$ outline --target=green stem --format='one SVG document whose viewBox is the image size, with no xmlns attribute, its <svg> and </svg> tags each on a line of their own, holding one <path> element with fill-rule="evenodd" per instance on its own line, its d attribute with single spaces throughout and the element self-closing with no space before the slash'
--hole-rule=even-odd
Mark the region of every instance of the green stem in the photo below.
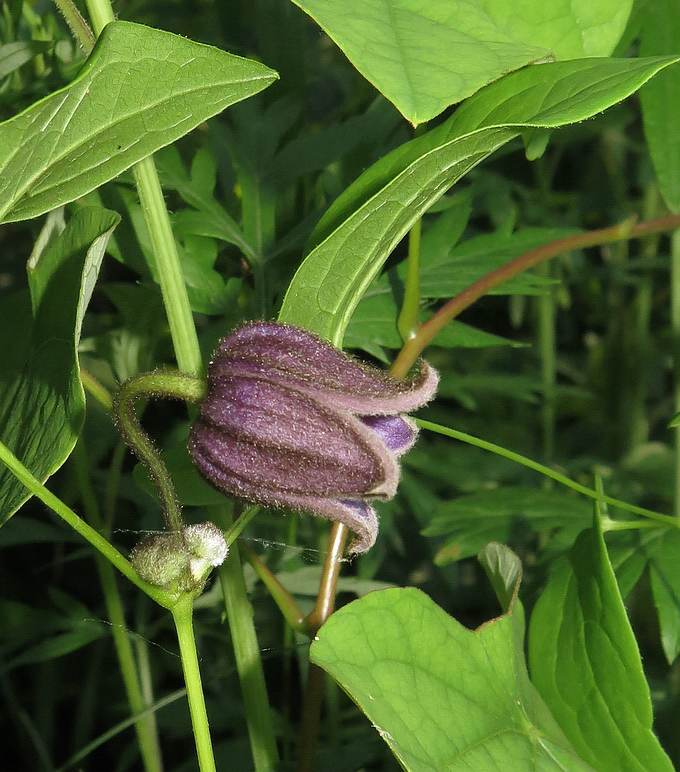
<svg viewBox="0 0 680 772">
<path fill-rule="evenodd" d="M 670 277 L 671 291 L 671 322 L 674 350 L 673 354 L 674 392 L 675 412 L 680 411 L 680 230 L 676 230 L 672 235 L 671 244 L 671 273 Z M 680 426 L 676 426 L 675 430 L 675 516 L 680 519 Z"/>
<path fill-rule="evenodd" d="M 192 312 L 183 278 L 179 257 L 162 191 L 153 158 L 149 157 L 139 162 L 133 169 L 141 205 L 146 221 L 154 253 L 156 271 L 160 285 L 178 365 L 181 371 L 198 376 L 202 369 L 202 360 Z M 86 0 L 94 31 L 98 37 L 105 25 L 115 19 L 109 0 Z"/>
<path fill-rule="evenodd" d="M 140 714 L 153 702 L 153 698 L 145 701 L 126 625 L 122 603 L 113 568 L 101 555 L 96 553 L 96 562 L 115 647 L 131 714 Z M 135 729 L 145 769 L 149 772 L 162 772 L 163 768 L 154 712 L 135 722 Z M 77 479 L 84 508 L 88 518 L 100 531 L 103 525 L 98 506 L 90 480 L 88 459 L 83 444 L 79 441 L 72 457 L 75 465 Z"/>
<path fill-rule="evenodd" d="M 86 0 L 86 3 L 92 26 L 97 37 L 100 35 L 104 27 L 109 23 L 115 21 L 115 17 L 112 10 L 109 0 Z"/>
<path fill-rule="evenodd" d="M 240 547 L 249 563 L 265 586 L 292 630 L 311 636 L 307 620 L 294 598 L 285 588 L 263 562 L 260 557 L 245 545 L 241 544 Z"/>
<path fill-rule="evenodd" d="M 420 246 L 422 226 L 422 222 L 420 218 L 412 227 L 409 233 L 407 268 L 407 273 L 405 283 L 403 304 L 398 318 L 397 327 L 402 339 L 406 341 L 414 337 L 417 333 L 419 322 L 420 294 Z"/>
<path fill-rule="evenodd" d="M 555 441 L 555 397 L 554 392 L 556 380 L 555 321 L 555 298 L 553 289 L 549 286 L 548 291 L 537 298 L 538 314 L 538 340 L 541 369 L 542 390 L 541 417 L 543 440 L 543 461 L 549 465 L 553 462 Z M 546 279 L 550 277 L 550 273 L 548 264 L 542 264 L 539 268 L 541 273 Z"/>
<path fill-rule="evenodd" d="M 438 433 L 494 453 L 532 469 L 594 500 L 602 502 L 618 508 L 676 528 L 680 528 L 680 522 L 674 517 L 667 516 L 654 511 L 624 502 L 607 495 L 600 494 L 537 462 L 503 447 L 462 432 L 424 420 L 416 419 L 417 424 L 424 429 Z"/>
<path fill-rule="evenodd" d="M 135 402 L 142 397 L 165 397 L 182 399 L 192 402 L 200 401 L 205 393 L 205 384 L 202 380 L 182 373 L 156 371 L 135 376 L 124 383 L 115 394 L 113 406 L 114 419 L 118 428 L 128 445 L 146 467 L 157 488 L 168 530 L 180 531 L 183 527 L 180 505 L 176 495 L 174 484 L 156 448 L 141 427 L 135 413 Z"/>
<path fill-rule="evenodd" d="M 260 510 L 262 508 L 258 505 L 254 505 L 245 510 L 231 526 L 224 532 L 224 536 L 227 546 L 230 547 L 235 540 L 239 537 L 247 525 Z"/>
<path fill-rule="evenodd" d="M 674 215 L 634 225 L 634 219 L 629 219 L 616 226 L 560 239 L 531 251 L 493 271 L 468 287 L 461 293 L 449 301 L 425 323 L 419 327 L 416 336 L 407 341 L 392 365 L 392 374 L 398 377 L 404 377 L 425 348 L 432 340 L 449 322 L 478 299 L 509 279 L 536 265 L 561 253 L 671 230 L 680 227 L 680 215 Z"/>
<path fill-rule="evenodd" d="M 125 576 L 134 584 L 146 593 L 159 604 L 168 608 L 174 602 L 174 596 L 141 580 L 129 562 L 104 537 L 85 522 L 79 516 L 43 485 L 37 479 L 16 457 L 4 444 L 0 443 L 0 459 L 26 488 L 64 520 L 78 533 L 82 536 Z"/>
<path fill-rule="evenodd" d="M 234 545 L 219 571 L 220 579 L 240 682 L 254 765 L 255 772 L 274 772 L 279 762 L 273 723 L 266 688 L 259 647 L 254 627 L 252 607 L 248 599 L 238 548 Z"/>
<path fill-rule="evenodd" d="M 333 612 L 342 557 L 348 533 L 347 527 L 335 521 L 332 528 L 315 607 L 306 620 L 312 636 L 317 632 Z M 310 662 L 305 690 L 300 736 L 300 747 L 298 761 L 298 772 L 314 772 L 315 756 L 320 720 L 320 714 L 324 694 L 325 672 L 319 667 Z"/>
<path fill-rule="evenodd" d="M 198 759 L 200 772 L 216 772 L 206 708 L 201 679 L 193 627 L 193 594 L 184 594 L 171 609 L 176 628 L 179 645 L 180 653 Z"/>
<path fill-rule="evenodd" d="M 134 168 L 136 182 L 154 253 L 156 270 L 162 294 L 179 369 L 193 375 L 199 375 L 202 370 L 202 359 L 195 326 L 177 249 L 157 172 L 153 159 L 150 157 L 138 163 Z"/>
<path fill-rule="evenodd" d="M 87 53 L 91 51 L 96 41 L 96 37 L 87 23 L 75 5 L 72 0 L 54 0 L 57 6 L 67 23 L 73 35 Z"/>
</svg>

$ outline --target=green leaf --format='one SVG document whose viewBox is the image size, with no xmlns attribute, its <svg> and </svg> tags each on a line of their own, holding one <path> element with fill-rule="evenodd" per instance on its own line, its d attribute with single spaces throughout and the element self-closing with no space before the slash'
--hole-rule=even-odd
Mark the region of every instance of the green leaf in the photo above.
<svg viewBox="0 0 680 772">
<path fill-rule="evenodd" d="M 678 121 L 680 117 L 680 75 L 676 67 L 661 73 L 642 89 L 640 95 L 646 139 L 652 159 L 660 190 L 668 207 L 674 212 L 680 211 L 680 148 L 676 140 Z M 680 54 L 680 8 L 675 0 L 655 0 L 646 4 L 640 47 L 641 55 Z"/>
<path fill-rule="evenodd" d="M 291 281 L 280 312 L 280 320 L 307 328 L 339 344 L 356 306 L 391 251 L 415 222 L 455 182 L 494 151 L 516 136 L 523 126 L 554 127 L 586 119 L 631 94 L 657 72 L 678 59 L 673 57 L 639 60 L 610 60 L 592 59 L 553 63 L 524 69 L 488 86 L 464 103 L 452 117 L 438 128 L 395 150 L 364 173 L 332 207 L 319 225 L 321 241 L 306 258 Z"/>
<path fill-rule="evenodd" d="M 522 569 L 521 562 L 517 555 L 505 546 L 497 542 L 491 542 L 479 553 L 478 558 L 486 573 L 505 614 L 510 611 L 517 595 L 522 575 Z"/>
<path fill-rule="evenodd" d="M 590 772 L 591 768 L 576 756 L 528 678 L 522 648 L 523 611 L 516 603 L 510 613 L 473 631 L 466 629 L 415 588 L 398 588 L 375 592 L 340 609 L 323 625 L 310 649 L 311 660 L 329 672 L 361 708 L 408 772 L 495 772 L 540 770 L 544 772 Z"/>
<path fill-rule="evenodd" d="M 358 305 L 347 328 L 343 345 L 348 348 L 360 348 L 383 359 L 382 347 L 399 349 L 403 342 L 396 326 L 398 311 L 393 296 L 385 294 L 365 296 Z M 477 329 L 458 321 L 454 320 L 445 327 L 434 339 L 431 345 L 445 347 L 479 348 L 503 345 L 520 345 L 511 340 Z"/>
<path fill-rule="evenodd" d="M 173 229 L 178 234 L 185 232 L 218 239 L 237 246 L 252 261 L 256 251 L 246 240 L 241 230 L 233 219 L 213 196 L 214 178 L 211 185 L 206 178 L 211 176 L 211 172 L 205 168 L 209 163 L 206 158 L 207 150 L 197 153 L 192 166 L 192 178 L 188 177 L 178 151 L 173 145 L 162 150 L 155 158 L 163 187 L 176 190 L 185 202 L 195 209 L 183 210 L 173 215 Z M 211 155 L 210 160 L 214 165 L 214 159 Z"/>
<path fill-rule="evenodd" d="M 473 555 L 489 540 L 505 541 L 509 538 L 513 525 L 524 522 L 535 532 L 567 526 L 586 526 L 590 519 L 592 510 L 590 503 L 566 493 L 516 486 L 506 486 L 492 490 L 481 491 L 441 503 L 436 509 L 430 524 L 422 533 L 429 537 L 444 536 L 448 537 L 435 559 L 438 564 L 444 565 L 454 560 Z"/>
<path fill-rule="evenodd" d="M 42 41 L 35 40 L 31 41 L 17 41 L 5 44 L 0 47 L 0 79 L 4 78 L 31 60 L 36 56 L 49 50 L 54 44 L 50 41 Z"/>
<path fill-rule="evenodd" d="M 657 608 L 663 649 L 669 664 L 673 664 L 680 651 L 680 533 L 674 529 L 669 529 L 657 539 L 646 544 L 646 549 L 649 559 L 649 565 L 654 601 Z"/>
<path fill-rule="evenodd" d="M 19 293 L 3 302 L 0 313 L 3 319 L 11 319 L 12 323 L 0 327 L 0 440 L 43 482 L 64 463 L 73 448 L 83 420 L 84 396 L 78 372 L 77 348 L 83 316 L 93 288 L 107 241 L 120 218 L 118 214 L 107 210 L 87 207 L 77 212 L 61 234 L 31 265 L 30 280 L 36 307 L 33 315 L 28 293 Z M 0 525 L 4 523 L 28 497 L 28 492 L 3 465 L 0 469 Z"/>
<path fill-rule="evenodd" d="M 529 63 L 552 56 L 561 59 L 609 55 L 623 33 L 633 0 L 551 0 L 538 4 L 533 0 L 514 0 L 510 11 L 506 0 L 457 0 L 423 3 L 418 0 L 351 0 L 340 5 L 321 0 L 293 0 L 315 20 L 338 45 L 356 68 L 415 125 L 430 120 L 447 107 L 466 98 L 488 83 Z"/>
<path fill-rule="evenodd" d="M 35 217 L 83 195 L 115 177 L 138 161 L 177 139 L 226 107 L 263 89 L 276 78 L 276 73 L 262 65 L 169 33 L 126 22 L 115 22 L 106 26 L 83 70 L 69 86 L 36 103 L 20 114 L 0 125 L 0 186 L 3 191 L 0 218 L 7 222 Z"/>
<path fill-rule="evenodd" d="M 652 731 L 652 704 L 638 649 L 607 553 L 599 526 L 585 531 L 580 535 L 569 554 L 554 573 L 534 609 L 529 630 L 529 662 L 533 681 L 573 745 L 585 760 L 600 772 L 672 772 L 673 767 Z"/>
<path fill-rule="evenodd" d="M 17 666 L 32 663 L 48 661 L 70 653 L 83 647 L 108 633 L 103 624 L 94 619 L 82 619 L 79 625 L 68 631 L 47 639 L 28 648 L 19 655 L 5 663 L 0 669 L 0 673 L 4 673 Z"/>
<path fill-rule="evenodd" d="M 524 228 L 512 234 L 498 232 L 476 236 L 456 245 L 445 259 L 424 267 L 421 274 L 421 295 L 427 298 L 440 298 L 453 297 L 475 282 L 495 269 L 532 250 L 556 240 L 581 232 L 573 229 Z M 496 288 L 490 293 L 499 295 L 518 294 L 537 295 L 552 282 L 532 272 L 528 272 L 515 277 Z"/>
</svg>

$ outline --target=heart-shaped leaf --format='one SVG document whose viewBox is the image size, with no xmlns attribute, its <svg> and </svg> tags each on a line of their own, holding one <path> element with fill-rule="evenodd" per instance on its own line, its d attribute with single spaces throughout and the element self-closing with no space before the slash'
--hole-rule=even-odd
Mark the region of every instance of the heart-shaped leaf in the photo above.
<svg viewBox="0 0 680 772">
<path fill-rule="evenodd" d="M 408 772 L 506 772 L 511 767 L 519 772 L 592 772 L 591 768 L 576 755 L 528 678 L 522 646 L 523 614 L 521 606 L 514 602 L 509 613 L 473 631 L 466 629 L 416 588 L 394 588 L 370 594 L 341 608 L 325 623 L 311 647 L 310 658 L 330 673 L 359 705 Z M 487 568 L 506 601 L 514 596 L 519 574 L 506 549 L 499 546 L 483 557 Z"/>
</svg>

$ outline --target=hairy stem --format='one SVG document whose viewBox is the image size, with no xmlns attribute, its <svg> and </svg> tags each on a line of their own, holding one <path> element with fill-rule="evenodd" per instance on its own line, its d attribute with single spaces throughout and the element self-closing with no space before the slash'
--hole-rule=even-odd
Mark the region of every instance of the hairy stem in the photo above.
<svg viewBox="0 0 680 772">
<path fill-rule="evenodd" d="M 157 488 L 168 530 L 180 531 L 183 526 L 180 506 L 171 477 L 157 450 L 140 425 L 135 413 L 135 404 L 141 397 L 162 397 L 177 398 L 192 402 L 200 401 L 205 394 L 205 385 L 202 380 L 177 372 L 158 372 L 146 373 L 131 378 L 121 386 L 114 397 L 113 410 L 115 423 L 128 445 L 147 469 Z"/>
</svg>

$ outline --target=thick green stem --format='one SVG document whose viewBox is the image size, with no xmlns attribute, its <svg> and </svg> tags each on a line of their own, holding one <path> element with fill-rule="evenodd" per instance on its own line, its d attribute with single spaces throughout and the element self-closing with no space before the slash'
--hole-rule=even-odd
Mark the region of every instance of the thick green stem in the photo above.
<svg viewBox="0 0 680 772">
<path fill-rule="evenodd" d="M 268 700 L 259 647 L 254 627 L 252 608 L 248 599 L 238 548 L 234 545 L 219 571 L 221 584 L 240 682 L 254 765 L 255 772 L 274 772 L 279 761 L 271 712 Z"/>
<path fill-rule="evenodd" d="M 193 596 L 189 594 L 184 594 L 171 610 L 177 633 L 183 670 L 199 765 L 200 772 L 216 772 L 215 764 L 205 703 L 199 666 L 193 627 Z"/>
<path fill-rule="evenodd" d="M 86 0 L 86 3 L 91 23 L 95 34 L 98 38 L 106 24 L 116 20 L 109 0 Z"/>
<path fill-rule="evenodd" d="M 409 231 L 409 240 L 406 278 L 403 303 L 397 324 L 399 333 L 404 341 L 411 339 L 417 334 L 419 323 L 420 293 L 420 247 L 422 224 L 422 220 L 418 220 Z"/>
<path fill-rule="evenodd" d="M 136 184 L 154 252 L 156 270 L 162 294 L 178 366 L 181 371 L 198 376 L 202 370 L 202 360 L 197 335 L 176 245 L 157 172 L 153 159 L 150 157 L 138 163 L 134 168 Z"/>
</svg>

